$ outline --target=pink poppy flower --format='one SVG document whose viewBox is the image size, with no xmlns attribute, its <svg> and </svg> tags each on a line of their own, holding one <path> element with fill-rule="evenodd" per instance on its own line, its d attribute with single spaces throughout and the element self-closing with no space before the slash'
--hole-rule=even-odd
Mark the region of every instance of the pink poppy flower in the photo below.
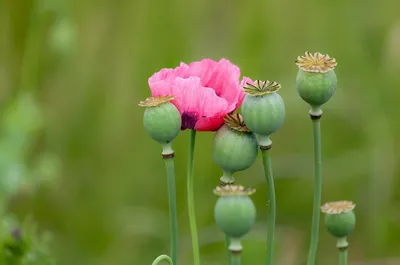
<svg viewBox="0 0 400 265">
<path fill-rule="evenodd" d="M 199 131 L 214 131 L 219 129 L 224 122 L 224 117 L 228 114 L 236 110 L 241 104 L 245 95 L 242 88 L 246 83 L 252 81 L 246 77 L 239 83 L 240 73 L 240 69 L 229 61 L 223 58 L 218 62 L 208 59 L 204 59 L 199 62 L 194 62 L 188 65 L 181 63 L 179 67 L 172 69 L 165 68 L 151 76 L 148 81 L 153 97 L 159 96 L 174 95 L 175 99 L 172 102 L 180 111 L 182 118 L 182 130 L 189 129 L 193 129 Z"/>
</svg>

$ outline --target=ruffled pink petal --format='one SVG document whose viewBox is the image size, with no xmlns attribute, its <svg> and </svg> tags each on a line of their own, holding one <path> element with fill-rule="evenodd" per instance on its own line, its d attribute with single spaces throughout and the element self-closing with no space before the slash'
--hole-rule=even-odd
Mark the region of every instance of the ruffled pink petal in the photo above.
<svg viewBox="0 0 400 265">
<path fill-rule="evenodd" d="M 245 76 L 239 85 L 240 69 L 229 61 L 223 58 L 218 63 L 210 59 L 205 59 L 199 62 L 193 62 L 189 66 L 183 63 L 178 67 L 174 69 L 163 69 L 149 78 L 148 82 L 153 96 L 168 95 L 173 95 L 176 97 L 172 102 L 177 107 L 181 114 L 183 123 L 182 129 L 188 128 L 203 131 L 212 131 L 216 130 L 223 124 L 225 116 L 238 108 L 241 104 L 245 95 L 242 88 L 246 82 L 254 82 Z"/>
<path fill-rule="evenodd" d="M 214 70 L 218 63 L 211 59 L 204 59 L 198 62 L 193 62 L 189 64 L 189 68 L 186 72 L 186 78 L 192 76 L 196 76 L 200 78 L 201 82 L 202 85 L 207 87 L 214 88 L 209 86 L 208 85 L 208 84 L 213 74 Z"/>
<path fill-rule="evenodd" d="M 157 72 L 150 77 L 148 81 L 150 85 L 155 82 L 163 80 L 168 82 L 172 82 L 174 81 L 176 77 L 183 77 L 187 74 L 186 73 L 189 68 L 189 66 L 181 62 L 180 66 L 179 66 L 174 69 L 168 68 L 164 68 L 158 72 Z"/>
<path fill-rule="evenodd" d="M 152 97 L 163 96 L 172 95 L 172 91 L 173 84 L 164 80 L 160 80 L 155 82 L 149 83 L 149 86 L 151 91 Z"/>
<path fill-rule="evenodd" d="M 201 86 L 200 78 L 196 77 L 190 77 L 186 79 L 179 77 L 175 79 L 174 85 L 171 92 L 176 97 L 174 102 L 178 102 L 177 107 L 181 113 L 186 112 L 194 112 L 201 116 L 212 116 L 220 110 L 227 108 L 227 104 L 226 100 L 215 95 L 214 91 L 209 88 Z"/>
<path fill-rule="evenodd" d="M 149 78 L 148 83 L 153 97 L 160 96 L 172 95 L 172 89 L 175 79 L 180 76 L 184 76 L 186 71 L 189 69 L 188 65 L 181 63 L 179 67 L 177 67 L 174 69 L 169 68 L 165 68 L 154 74 Z"/>
<path fill-rule="evenodd" d="M 213 70 L 212 75 L 205 86 L 213 88 L 218 96 L 225 98 L 230 106 L 235 105 L 237 103 L 241 90 L 239 86 L 240 70 L 236 65 L 232 64 L 229 60 L 221 59 L 218 63 Z"/>
<path fill-rule="evenodd" d="M 213 89 L 201 86 L 200 77 L 190 77 L 186 79 L 178 77 L 174 80 L 174 85 L 170 92 L 176 97 L 172 102 L 179 110 L 183 118 L 182 122 L 183 126 L 182 129 L 194 129 L 196 126 L 198 121 L 203 119 L 215 117 L 215 115 L 219 115 L 227 109 L 228 105 L 225 99 L 218 97 L 213 90 Z M 193 127 L 185 124 L 184 117 L 190 117 L 194 119 Z M 193 120 L 189 123 L 192 124 Z"/>
<path fill-rule="evenodd" d="M 226 99 L 228 103 L 231 108 L 235 107 L 239 97 L 242 92 L 239 86 L 240 69 L 236 65 L 232 64 L 229 60 L 221 59 L 218 63 L 210 59 L 204 59 L 199 62 L 195 62 L 191 63 L 185 77 L 194 76 L 200 77 L 202 85 L 208 87 L 212 88 L 218 96 Z"/>
<path fill-rule="evenodd" d="M 247 83 L 254 84 L 253 80 L 248 77 L 243 77 L 242 81 L 240 83 L 240 91 L 241 91 L 238 98 L 238 102 L 236 104 L 235 109 L 239 108 L 241 105 L 245 96 L 245 94 L 243 90 L 243 88 L 246 84 Z"/>
<path fill-rule="evenodd" d="M 243 90 L 243 87 L 248 83 L 252 85 L 254 85 L 254 81 L 248 77 L 243 77 L 243 78 L 240 84 L 241 89 Z"/>
<path fill-rule="evenodd" d="M 200 131 L 215 131 L 219 129 L 224 123 L 224 118 L 228 113 L 225 112 L 227 111 L 221 111 L 223 112 L 219 113 L 212 117 L 208 118 L 200 118 L 197 122 L 195 126 L 195 130 Z"/>
</svg>

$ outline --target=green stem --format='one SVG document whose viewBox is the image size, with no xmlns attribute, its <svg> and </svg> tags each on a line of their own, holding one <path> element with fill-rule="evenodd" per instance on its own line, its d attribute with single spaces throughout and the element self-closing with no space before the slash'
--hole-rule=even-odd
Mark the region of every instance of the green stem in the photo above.
<svg viewBox="0 0 400 265">
<path fill-rule="evenodd" d="M 340 249 L 339 252 L 339 265 L 347 265 L 347 259 L 348 253 L 347 248 L 343 249 Z"/>
<path fill-rule="evenodd" d="M 241 265 L 241 253 L 232 253 L 230 256 L 230 264 L 233 265 Z"/>
<path fill-rule="evenodd" d="M 229 238 L 230 244 L 229 243 L 230 256 L 229 263 L 232 265 L 240 265 L 241 263 L 241 253 L 243 249 L 243 247 L 241 243 L 241 240 L 237 238 Z"/>
<path fill-rule="evenodd" d="M 232 173 L 228 171 L 223 170 L 223 174 L 221 178 L 220 177 L 221 185 L 235 184 L 235 180 Z"/>
<path fill-rule="evenodd" d="M 321 137 L 320 122 L 320 118 L 312 120 L 313 124 L 314 146 L 314 172 L 315 176 L 314 183 L 314 197 L 313 212 L 311 234 L 311 239 L 309 252 L 308 261 L 307 265 L 314 265 L 316 260 L 317 251 L 318 245 L 319 229 L 320 215 L 321 197 L 322 189 L 322 175 L 321 143 Z"/>
<path fill-rule="evenodd" d="M 176 188 L 175 179 L 174 158 L 172 157 L 163 159 L 165 160 L 165 164 L 168 182 L 169 207 L 170 224 L 171 242 L 171 255 L 173 264 L 175 265 L 177 264 L 178 246 L 178 231 L 176 203 Z"/>
<path fill-rule="evenodd" d="M 153 262 L 152 265 L 158 265 L 159 263 L 163 261 L 167 261 L 169 265 L 174 265 L 170 257 L 166 255 L 162 255 L 158 256 Z"/>
<path fill-rule="evenodd" d="M 269 201 L 270 211 L 268 216 L 267 237 L 267 256 L 266 265 L 273 265 L 273 253 L 275 225 L 276 215 L 276 204 L 275 191 L 272 168 L 271 159 L 269 154 L 270 150 L 261 149 L 262 153 L 264 169 L 265 176 L 267 181 Z"/>
<path fill-rule="evenodd" d="M 225 236 L 225 245 L 227 253 L 228 260 L 228 264 L 231 265 L 232 265 L 231 258 L 231 251 L 229 250 L 230 242 L 230 237 L 226 235 Z"/>
<path fill-rule="evenodd" d="M 193 167 L 194 153 L 195 143 L 196 131 L 191 129 L 190 135 L 190 139 L 188 159 L 187 178 L 187 189 L 188 203 L 189 221 L 192 241 L 193 257 L 194 261 L 194 265 L 200 265 L 200 259 L 198 241 L 196 223 L 195 217 L 194 200 L 194 186 Z"/>
</svg>

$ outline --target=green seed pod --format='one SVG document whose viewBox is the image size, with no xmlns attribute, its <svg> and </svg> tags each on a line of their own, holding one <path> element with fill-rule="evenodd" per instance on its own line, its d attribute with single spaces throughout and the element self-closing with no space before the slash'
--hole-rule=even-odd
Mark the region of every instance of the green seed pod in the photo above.
<svg viewBox="0 0 400 265">
<path fill-rule="evenodd" d="M 169 96 L 161 96 L 163 97 L 149 98 L 144 101 L 140 102 L 139 106 L 146 107 L 144 118 L 143 122 L 146 133 L 153 139 L 163 145 L 167 144 L 174 140 L 180 131 L 181 125 L 181 116 L 177 108 L 172 104 L 169 101 L 175 97 Z"/>
<path fill-rule="evenodd" d="M 296 80 L 296 88 L 301 98 L 313 107 L 320 107 L 332 97 L 336 89 L 337 79 L 334 68 L 337 64 L 336 60 L 328 55 L 323 55 L 317 51 L 314 55 L 306 51 L 305 56 L 299 56 L 296 63 L 299 68 L 298 74 Z"/>
<path fill-rule="evenodd" d="M 250 167 L 254 162 L 257 156 L 258 150 L 258 146 L 256 137 L 246 126 L 240 114 L 230 114 L 225 119 L 225 124 L 217 132 L 214 138 L 213 145 L 212 156 L 215 163 L 223 170 L 224 174 L 221 178 L 222 183 L 233 183 L 234 181 L 232 174 L 238 171 L 244 170 Z"/>
<path fill-rule="evenodd" d="M 335 237 L 340 238 L 346 237 L 355 229 L 356 218 L 353 210 L 355 206 L 352 202 L 348 201 L 340 201 L 334 202 L 324 204 L 321 208 L 321 210 L 325 215 L 325 224 L 328 231 L 331 234 Z"/>
<path fill-rule="evenodd" d="M 228 185 L 221 187 L 217 187 L 214 193 L 220 197 L 215 206 L 214 213 L 217 226 L 228 236 L 234 238 L 241 238 L 249 231 L 255 222 L 256 214 L 256 210 L 253 201 L 248 197 L 256 191 L 253 189 L 245 189 L 242 186 Z"/>
<path fill-rule="evenodd" d="M 275 82 L 257 80 L 254 85 L 248 84 L 243 88 L 246 94 L 243 102 L 241 111 L 244 120 L 248 128 L 258 135 L 259 139 L 259 146 L 267 146 L 271 145 L 271 141 L 269 140 L 269 136 L 278 130 L 282 126 L 285 116 L 285 106 L 283 100 L 277 92 L 280 89 L 281 85 Z"/>
</svg>

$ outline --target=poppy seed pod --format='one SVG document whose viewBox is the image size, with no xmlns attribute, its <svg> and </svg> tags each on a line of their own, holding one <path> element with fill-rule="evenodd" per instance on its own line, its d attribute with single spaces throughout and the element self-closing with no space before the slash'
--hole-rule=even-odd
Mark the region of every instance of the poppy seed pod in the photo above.
<svg viewBox="0 0 400 265">
<path fill-rule="evenodd" d="M 220 197 L 215 206 L 214 213 L 217 226 L 229 237 L 238 239 L 244 236 L 251 228 L 255 222 L 256 214 L 256 210 L 253 201 L 248 197 L 256 191 L 253 189 L 246 189 L 242 186 L 228 185 L 223 187 L 217 187 L 213 192 Z"/>
<path fill-rule="evenodd" d="M 324 55 L 318 52 L 313 54 L 306 52 L 304 56 L 299 56 L 296 62 L 296 64 L 299 68 L 298 74 L 296 80 L 296 88 L 301 98 L 312 106 L 318 108 L 329 100 L 333 95 L 336 89 L 337 79 L 334 69 L 337 64 L 336 60 L 328 55 Z"/>
<path fill-rule="evenodd" d="M 336 202 L 332 202 L 324 204 L 321 208 L 321 210 L 325 215 L 325 224 L 328 231 L 331 234 L 335 237 L 340 238 L 346 237 L 355 229 L 356 218 L 353 210 L 355 206 L 352 202 L 348 201 L 340 201 Z"/>
<path fill-rule="evenodd" d="M 282 126 L 285 115 L 285 106 L 283 100 L 277 92 L 280 89 L 281 85 L 275 82 L 257 80 L 252 84 L 247 83 L 244 88 L 246 95 L 243 102 L 241 111 L 244 120 L 248 128 L 257 134 L 260 146 L 267 146 L 271 145 L 271 141 L 269 140 L 269 136 L 278 130 Z"/>
<path fill-rule="evenodd" d="M 163 145 L 167 144 L 174 140 L 180 131 L 181 125 L 181 116 L 179 112 L 175 106 L 170 102 L 175 97 L 169 96 L 163 96 L 159 97 L 155 97 L 149 98 L 139 103 L 139 106 L 146 107 L 143 122 L 146 133 L 153 139 Z"/>
<path fill-rule="evenodd" d="M 214 162 L 223 170 L 224 174 L 221 178 L 221 182 L 226 184 L 235 182 L 232 176 L 233 173 L 247 169 L 253 164 L 257 156 L 258 150 L 258 146 L 256 137 L 246 126 L 240 114 L 228 114 L 225 119 L 225 123 L 217 132 L 214 138 L 213 144 L 212 155 Z"/>
</svg>

